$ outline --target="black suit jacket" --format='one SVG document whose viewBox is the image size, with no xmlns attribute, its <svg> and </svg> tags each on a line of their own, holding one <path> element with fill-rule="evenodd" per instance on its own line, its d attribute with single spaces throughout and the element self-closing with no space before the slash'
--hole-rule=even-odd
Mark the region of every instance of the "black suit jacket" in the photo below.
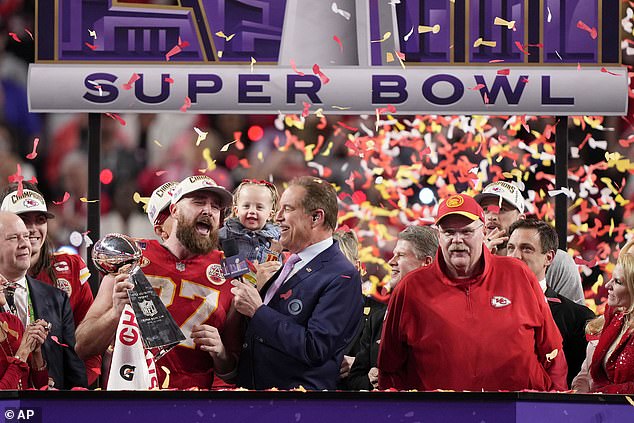
<svg viewBox="0 0 634 423">
<path fill-rule="evenodd" d="M 370 390 L 374 389 L 368 378 L 368 373 L 372 367 L 377 367 L 377 361 L 384 320 L 387 308 L 386 304 L 376 302 L 378 305 L 366 321 L 360 339 L 359 351 L 357 354 L 348 378 L 348 388 L 352 390 Z"/>
<path fill-rule="evenodd" d="M 568 371 L 567 380 L 569 387 L 574 378 L 578 373 L 585 358 L 587 343 L 585 335 L 585 326 L 587 322 L 595 317 L 594 313 L 587 307 L 580 305 L 557 293 L 549 287 L 545 293 L 555 322 L 560 332 L 563 339 L 563 349 L 566 360 L 568 364 Z"/>
<path fill-rule="evenodd" d="M 54 387 L 58 389 L 70 389 L 74 387 L 87 387 L 87 382 L 85 365 L 75 352 L 75 330 L 73 316 L 68 296 L 60 290 L 38 280 L 27 276 L 27 281 L 36 319 L 43 319 L 52 325 L 48 337 L 42 347 L 43 356 L 47 362 L 49 375 L 55 382 Z M 59 343 L 53 341 L 52 336 L 56 336 Z"/>
</svg>

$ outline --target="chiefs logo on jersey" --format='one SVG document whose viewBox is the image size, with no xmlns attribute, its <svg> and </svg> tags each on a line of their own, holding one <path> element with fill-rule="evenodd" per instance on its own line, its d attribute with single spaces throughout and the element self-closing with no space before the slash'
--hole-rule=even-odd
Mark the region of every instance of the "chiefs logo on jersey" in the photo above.
<svg viewBox="0 0 634 423">
<path fill-rule="evenodd" d="M 55 270 L 58 272 L 69 272 L 70 268 L 67 262 L 65 261 L 59 261 L 55 263 L 54 264 Z"/>
<path fill-rule="evenodd" d="M 221 285 L 225 283 L 225 280 L 221 265 L 219 264 L 210 264 L 206 270 L 206 275 L 208 279 L 212 284 L 217 285 Z"/>
<path fill-rule="evenodd" d="M 493 296 L 491 299 L 491 305 L 495 308 L 502 308 L 511 305 L 511 301 L 507 298 L 502 296 Z"/>
<path fill-rule="evenodd" d="M 72 293 L 72 288 L 71 284 L 67 279 L 59 278 L 56 281 L 56 287 L 64 292 L 70 297 Z"/>
<path fill-rule="evenodd" d="M 152 262 L 146 257 L 142 257 L 141 262 L 140 260 L 139 266 L 142 268 L 147 266 Z"/>
</svg>

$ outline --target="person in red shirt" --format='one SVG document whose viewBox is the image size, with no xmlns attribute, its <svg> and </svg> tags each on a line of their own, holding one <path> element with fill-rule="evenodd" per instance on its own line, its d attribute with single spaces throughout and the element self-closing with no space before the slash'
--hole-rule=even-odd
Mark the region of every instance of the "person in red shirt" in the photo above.
<svg viewBox="0 0 634 423">
<path fill-rule="evenodd" d="M 475 391 L 520 390 L 527 389 L 542 390 L 567 389 L 566 380 L 567 367 L 562 348 L 562 340 L 536 278 L 525 264 L 513 258 L 492 255 L 484 245 L 484 211 L 471 196 L 459 194 L 448 198 L 439 205 L 436 221 L 439 231 L 439 251 L 431 266 L 412 271 L 398 285 L 391 296 L 380 345 L 378 363 L 380 389 L 417 390 L 445 389 Z"/>
<path fill-rule="evenodd" d="M 634 319 L 632 315 L 634 311 L 634 241 L 630 240 L 621 250 L 611 278 L 606 285 L 608 292 L 607 308 L 604 314 L 605 322 L 593 356 L 590 369 L 593 382 L 592 391 L 597 392 L 620 394 L 629 394 L 634 393 Z"/>
<path fill-rule="evenodd" d="M 228 313 L 233 297 L 230 291 L 232 285 L 224 278 L 220 263 L 222 253 L 217 250 L 218 233 L 221 211 L 232 204 L 231 193 L 219 186 L 210 177 L 199 175 L 186 178 L 174 188 L 170 209 L 173 225 L 168 239 L 162 244 L 157 240 L 137 240 L 143 254 L 140 266 L 150 282 L 187 338 L 156 363 L 160 387 L 182 389 L 195 388 L 212 389 L 214 374 L 229 377 L 236 364 L 241 345 L 239 328 L 240 318 L 237 313 Z M 119 319 L 125 305 L 129 302 L 127 290 L 134 287 L 125 273 L 116 276 L 105 275 L 96 298 L 84 321 L 77 330 L 77 351 L 80 356 L 103 353 L 113 341 Z"/>
</svg>

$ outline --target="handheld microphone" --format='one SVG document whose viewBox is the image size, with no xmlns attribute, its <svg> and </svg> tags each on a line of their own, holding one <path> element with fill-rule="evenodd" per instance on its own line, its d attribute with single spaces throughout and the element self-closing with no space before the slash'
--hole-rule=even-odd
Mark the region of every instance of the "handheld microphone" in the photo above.
<svg viewBox="0 0 634 423">
<path fill-rule="evenodd" d="M 235 238 L 228 238 L 221 241 L 221 249 L 224 253 L 224 257 L 221 263 L 225 279 L 241 279 L 242 275 L 250 272 L 246 259 L 243 254 L 240 254 L 237 242 Z"/>
</svg>

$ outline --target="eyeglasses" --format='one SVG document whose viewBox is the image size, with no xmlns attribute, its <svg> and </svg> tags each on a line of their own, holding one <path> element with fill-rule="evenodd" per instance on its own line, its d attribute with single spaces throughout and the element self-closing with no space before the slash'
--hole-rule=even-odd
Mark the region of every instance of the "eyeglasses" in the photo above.
<svg viewBox="0 0 634 423">
<path fill-rule="evenodd" d="M 473 228 L 459 229 L 446 229 L 439 228 L 439 233 L 446 238 L 451 239 L 456 239 L 459 235 L 461 239 L 470 239 L 482 228 L 483 224 L 481 224 Z"/>
</svg>

